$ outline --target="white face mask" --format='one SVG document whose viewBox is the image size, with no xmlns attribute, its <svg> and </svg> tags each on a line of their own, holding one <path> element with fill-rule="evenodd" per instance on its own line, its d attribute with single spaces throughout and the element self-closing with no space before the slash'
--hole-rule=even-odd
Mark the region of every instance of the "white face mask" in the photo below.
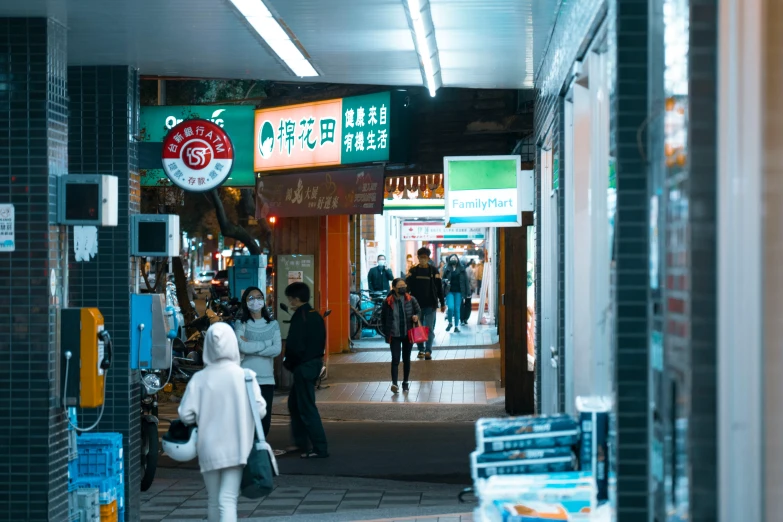
<svg viewBox="0 0 783 522">
<path fill-rule="evenodd" d="M 247 305 L 249 310 L 253 312 L 257 312 L 261 311 L 264 305 L 264 301 L 262 300 L 255 300 L 251 301 L 248 301 Z"/>
<path fill-rule="evenodd" d="M 386 265 L 386 260 L 384 259 L 380 259 L 377 261 L 378 265 L 378 266 L 383 267 Z"/>
</svg>

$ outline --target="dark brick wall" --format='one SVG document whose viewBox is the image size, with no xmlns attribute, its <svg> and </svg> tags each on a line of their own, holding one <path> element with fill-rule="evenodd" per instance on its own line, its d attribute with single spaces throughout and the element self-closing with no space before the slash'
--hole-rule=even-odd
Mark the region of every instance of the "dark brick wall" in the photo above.
<svg viewBox="0 0 783 522">
<path fill-rule="evenodd" d="M 618 520 L 647 520 L 649 510 L 648 474 L 649 464 L 648 377 L 649 221 L 648 166 L 638 147 L 637 133 L 646 122 L 648 111 L 648 2 L 643 0 L 616 0 L 609 5 L 609 41 L 610 57 L 614 62 L 610 87 L 610 156 L 616 159 L 617 197 L 614 276 L 616 292 L 613 298 L 615 311 L 615 354 L 616 426 L 617 514 Z"/>
<path fill-rule="evenodd" d="M 67 172 L 66 28 L 48 19 L 0 18 L 0 203 L 14 203 L 16 252 L 0 254 L 0 419 L 0 521 L 26 521 L 67 520 L 67 446 L 65 417 L 59 402 L 59 353 L 56 327 L 62 296 L 60 290 L 53 298 L 48 287 L 51 270 L 60 282 L 60 227 L 56 226 L 56 179 Z"/>
<path fill-rule="evenodd" d="M 688 191 L 690 214 L 689 256 L 693 267 L 691 281 L 691 413 L 688 444 L 691 454 L 689 469 L 691 521 L 704 522 L 718 520 L 716 499 L 718 495 L 717 474 L 717 293 L 717 180 L 718 123 L 717 118 L 718 0 L 691 0 L 689 75 L 690 103 L 690 177 Z"/>
<path fill-rule="evenodd" d="M 130 294 L 133 289 L 130 243 L 129 215 L 139 213 L 140 199 L 139 176 L 137 166 L 137 147 L 132 137 L 136 133 L 138 117 L 138 72 L 126 66 L 68 67 L 68 89 L 70 97 L 69 136 L 69 171 L 73 174 L 107 174 L 119 177 L 118 227 L 98 229 L 98 254 L 88 262 L 74 262 L 72 241 L 69 247 L 70 282 L 69 286 L 71 306 L 93 306 L 99 308 L 114 342 L 113 365 L 108 377 L 105 412 L 97 430 L 123 433 L 125 466 L 126 520 L 139 520 L 139 505 L 140 463 L 139 371 L 130 369 Z M 79 421 L 83 424 L 95 421 L 94 412 L 79 414 Z"/>
</svg>

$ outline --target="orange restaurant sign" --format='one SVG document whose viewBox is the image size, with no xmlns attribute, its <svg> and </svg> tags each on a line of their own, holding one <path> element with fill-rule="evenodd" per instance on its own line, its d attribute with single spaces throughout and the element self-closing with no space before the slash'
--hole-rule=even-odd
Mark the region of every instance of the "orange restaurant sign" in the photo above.
<svg viewBox="0 0 783 522">
<path fill-rule="evenodd" d="M 254 168 L 256 172 L 336 165 L 341 164 L 342 128 L 342 99 L 337 99 L 313 103 L 259 110 L 255 114 L 255 135 Z"/>
</svg>

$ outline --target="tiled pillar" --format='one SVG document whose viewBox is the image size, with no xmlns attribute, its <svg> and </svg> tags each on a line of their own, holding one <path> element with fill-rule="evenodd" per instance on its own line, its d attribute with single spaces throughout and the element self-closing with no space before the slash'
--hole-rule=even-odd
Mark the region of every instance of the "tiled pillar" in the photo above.
<svg viewBox="0 0 783 522">
<path fill-rule="evenodd" d="M 59 354 L 56 329 L 58 311 L 62 305 L 62 291 L 56 285 L 54 297 L 50 290 L 50 276 L 61 282 L 60 257 L 60 229 L 56 224 L 56 179 L 67 172 L 66 28 L 56 21 L 44 19 L 0 18 L 0 204 L 11 203 L 15 208 L 15 252 L 0 254 L 0 412 L 0 521 L 67 520 L 67 446 L 65 417 L 60 404 Z"/>
<path fill-rule="evenodd" d="M 326 229 L 327 255 L 321 260 L 327 266 L 327 278 L 328 282 L 326 298 L 326 307 L 331 310 L 331 315 L 325 320 L 328 324 L 328 333 L 327 348 L 329 353 L 339 353 L 348 348 L 350 317 L 349 299 L 350 281 L 349 224 L 348 216 L 326 216 Z"/>
<path fill-rule="evenodd" d="M 140 418 L 139 371 L 130 369 L 130 296 L 133 286 L 131 259 L 129 216 L 139 212 L 140 195 L 136 145 L 134 139 L 138 125 L 138 72 L 126 66 L 68 67 L 68 91 L 70 99 L 69 136 L 69 173 L 74 174 L 104 174 L 118 176 L 118 226 L 99 228 L 97 256 L 87 262 L 76 262 L 73 255 L 73 241 L 69 245 L 69 275 L 70 307 L 93 306 L 100 310 L 114 342 L 113 365 L 108 377 L 105 410 L 97 431 L 123 433 L 127 521 L 138 520 L 140 505 Z M 94 422 L 94 412 L 78 416 L 81 424 Z"/>
<path fill-rule="evenodd" d="M 617 520 L 648 520 L 649 508 L 648 474 L 649 464 L 648 322 L 649 290 L 649 219 L 648 166 L 639 149 L 637 134 L 646 124 L 648 112 L 648 3 L 635 0 L 614 0 L 609 6 L 610 44 L 610 101 L 610 156 L 616 160 L 616 210 L 614 239 L 613 306 L 615 312 L 614 351 L 616 447 L 610 461 L 617 474 Z"/>
</svg>

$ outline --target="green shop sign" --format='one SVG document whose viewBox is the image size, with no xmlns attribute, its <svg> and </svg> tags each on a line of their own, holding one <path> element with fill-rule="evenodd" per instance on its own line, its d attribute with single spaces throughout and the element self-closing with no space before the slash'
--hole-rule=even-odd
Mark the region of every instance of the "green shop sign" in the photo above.
<svg viewBox="0 0 783 522">
<path fill-rule="evenodd" d="M 238 186 L 251 187 L 255 186 L 255 173 L 253 169 L 253 142 L 254 106 L 141 106 L 140 117 L 140 168 L 145 171 L 141 179 L 142 186 L 167 186 L 171 184 L 161 167 L 160 151 L 165 137 L 170 129 L 185 120 L 199 118 L 211 121 L 224 129 L 231 140 L 234 149 L 235 157 L 231 175 L 223 186 Z"/>
<path fill-rule="evenodd" d="M 453 225 L 468 225 L 478 227 L 504 227 L 521 226 L 521 212 L 533 210 L 533 178 L 532 171 L 521 171 L 520 156 L 478 156 L 476 157 L 444 157 L 444 170 L 445 206 L 447 221 Z"/>
<path fill-rule="evenodd" d="M 272 172 L 317 167 L 406 161 L 408 149 L 407 141 L 408 115 L 407 93 L 403 91 L 388 91 L 373 94 L 294 105 L 259 109 L 255 111 L 254 144 L 254 172 Z"/>
</svg>

